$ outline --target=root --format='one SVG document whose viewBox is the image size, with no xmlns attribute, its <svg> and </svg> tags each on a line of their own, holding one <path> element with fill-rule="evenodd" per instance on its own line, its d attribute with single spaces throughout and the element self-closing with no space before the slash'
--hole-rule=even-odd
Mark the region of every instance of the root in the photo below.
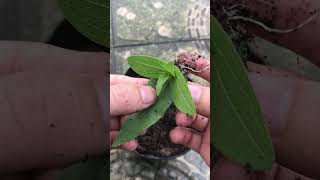
<svg viewBox="0 0 320 180">
<path fill-rule="evenodd" d="M 247 6 L 243 4 L 236 4 L 234 5 L 233 5 L 227 9 L 232 10 L 239 8 L 247 8 Z"/>
<path fill-rule="evenodd" d="M 203 58 L 203 56 L 197 53 L 181 53 L 177 56 L 176 61 L 176 63 L 181 70 L 186 70 L 186 69 L 196 73 L 200 73 L 210 68 L 210 66 L 209 65 L 205 67 L 200 70 L 196 70 L 196 61 L 201 58 Z"/>
<path fill-rule="evenodd" d="M 257 25 L 264 29 L 266 31 L 271 33 L 284 34 L 290 33 L 298 30 L 302 28 L 313 21 L 317 16 L 319 12 L 318 9 L 315 13 L 303 22 L 297 26 L 293 28 L 287 29 L 278 29 L 269 27 L 263 23 L 259 21 L 248 17 L 240 16 L 233 16 L 229 17 L 229 20 L 240 20 L 252 23 Z"/>
<path fill-rule="evenodd" d="M 184 67 L 184 68 L 196 73 L 200 73 L 210 68 L 210 66 L 206 66 L 206 67 L 200 70 L 195 70 L 189 67 Z"/>
</svg>

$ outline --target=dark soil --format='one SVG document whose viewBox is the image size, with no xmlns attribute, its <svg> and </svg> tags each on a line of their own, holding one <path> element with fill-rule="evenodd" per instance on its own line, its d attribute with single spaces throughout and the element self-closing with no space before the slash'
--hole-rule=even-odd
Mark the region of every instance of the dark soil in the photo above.
<svg viewBox="0 0 320 180">
<path fill-rule="evenodd" d="M 171 159 L 184 154 L 190 149 L 182 145 L 173 144 L 170 139 L 169 134 L 171 130 L 177 127 L 175 117 L 176 112 L 176 108 L 172 105 L 167 111 L 162 119 L 161 119 L 155 124 L 149 128 L 145 134 L 141 135 L 137 138 L 139 145 L 136 151 L 138 153 L 145 157 L 149 158 L 158 159 Z M 137 74 L 130 68 L 125 74 L 132 77 L 142 77 Z"/>
<path fill-rule="evenodd" d="M 136 151 L 141 154 L 151 157 L 162 158 L 166 159 L 171 157 L 175 157 L 184 153 L 189 150 L 189 149 L 184 146 L 175 144 L 173 144 L 170 140 L 169 134 L 171 130 L 177 127 L 175 119 L 176 109 L 173 105 L 168 109 L 168 110 L 162 119 L 155 124 L 151 127 L 149 128 L 145 134 L 140 136 L 137 138 L 139 145 L 139 146 Z"/>
</svg>

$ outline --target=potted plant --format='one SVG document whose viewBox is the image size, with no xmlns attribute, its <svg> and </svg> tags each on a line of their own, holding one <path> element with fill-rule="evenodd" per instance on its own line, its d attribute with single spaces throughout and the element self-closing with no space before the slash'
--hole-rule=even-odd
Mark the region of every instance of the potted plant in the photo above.
<svg viewBox="0 0 320 180">
<path fill-rule="evenodd" d="M 171 159 L 183 154 L 189 150 L 189 149 L 181 145 L 173 144 L 170 140 L 169 134 L 172 129 L 176 127 L 175 116 L 177 110 L 185 113 L 191 116 L 195 114 L 195 107 L 191 95 L 187 86 L 187 74 L 188 70 L 194 70 L 196 60 L 202 57 L 202 55 L 186 53 L 179 54 L 174 62 L 166 61 L 158 58 L 147 56 L 132 56 L 128 58 L 128 62 L 131 68 L 128 70 L 127 75 L 138 77 L 146 77 L 151 79 L 149 85 L 155 87 L 158 98 L 153 106 L 145 110 L 132 115 L 128 117 L 128 120 L 121 129 L 119 134 L 113 144 L 113 148 L 134 138 L 137 138 L 139 145 L 136 152 L 147 158 L 162 159 Z"/>
</svg>

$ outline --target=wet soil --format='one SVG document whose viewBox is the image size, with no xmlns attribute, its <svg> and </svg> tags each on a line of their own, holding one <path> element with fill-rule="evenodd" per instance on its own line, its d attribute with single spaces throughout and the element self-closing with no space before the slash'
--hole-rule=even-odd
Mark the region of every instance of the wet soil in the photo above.
<svg viewBox="0 0 320 180">
<path fill-rule="evenodd" d="M 139 145 L 138 149 L 137 147 L 137 152 L 146 156 L 157 158 L 167 159 L 168 158 L 175 157 L 184 153 L 189 150 L 189 149 L 181 145 L 173 144 L 170 140 L 169 134 L 171 130 L 177 127 L 175 119 L 176 109 L 173 105 L 168 109 L 168 110 L 162 119 L 155 124 L 150 128 L 149 128 L 145 134 L 140 136 L 137 138 Z"/>
</svg>

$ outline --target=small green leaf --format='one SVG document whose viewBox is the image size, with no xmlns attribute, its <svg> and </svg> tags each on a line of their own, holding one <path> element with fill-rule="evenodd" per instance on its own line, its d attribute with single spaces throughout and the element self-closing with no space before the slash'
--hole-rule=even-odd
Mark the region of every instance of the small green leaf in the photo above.
<svg viewBox="0 0 320 180">
<path fill-rule="evenodd" d="M 164 85 L 166 85 L 166 82 L 173 76 L 171 76 L 168 74 L 164 74 L 160 75 L 160 76 L 157 82 L 156 87 L 157 96 L 159 96 Z"/>
<path fill-rule="evenodd" d="M 131 68 L 138 74 L 144 77 L 150 78 L 154 78 L 158 79 L 161 74 L 169 73 L 173 75 L 174 77 L 174 74 L 171 69 L 172 68 L 169 64 L 169 63 L 164 60 L 157 58 L 148 56 L 140 55 L 134 55 L 136 56 L 131 56 L 128 58 L 128 62 Z"/>
<path fill-rule="evenodd" d="M 165 113 L 169 107 L 172 103 L 172 99 L 171 98 L 170 93 L 167 93 L 169 86 L 166 86 L 160 94 L 156 102 L 152 106 L 145 110 L 134 114 L 128 117 L 128 119 L 124 125 L 122 127 L 115 141 L 113 142 L 112 147 L 116 147 L 133 139 L 137 137 L 142 132 L 154 124 L 163 117 Z"/>
<path fill-rule="evenodd" d="M 175 66 L 174 73 L 175 71 L 175 77 L 171 82 L 171 95 L 173 99 L 173 101 L 178 110 L 179 110 L 190 115 L 194 115 L 196 112 L 195 104 L 193 102 L 191 94 L 188 87 L 185 79 L 179 68 Z"/>
<path fill-rule="evenodd" d="M 80 32 L 93 41 L 97 43 L 106 47 L 110 47 L 110 37 L 109 33 L 110 29 L 109 22 L 110 22 L 109 18 L 110 0 L 58 0 L 59 5 L 63 12 L 66 19 Z"/>
<path fill-rule="evenodd" d="M 228 36 L 216 19 L 211 16 L 211 30 L 212 34 L 211 43 L 211 53 L 213 56 L 214 71 L 212 77 L 214 84 L 212 89 L 214 117 L 212 121 L 211 140 L 215 147 L 228 158 L 236 161 L 245 166 L 249 165 L 254 170 L 261 170 L 270 169 L 274 161 L 274 154 L 272 144 L 264 122 L 261 110 L 253 90 L 247 76 L 246 70 L 238 53 Z"/>
<path fill-rule="evenodd" d="M 175 65 L 173 61 L 166 61 L 165 69 L 169 72 L 169 74 L 175 77 L 174 69 Z"/>
</svg>

